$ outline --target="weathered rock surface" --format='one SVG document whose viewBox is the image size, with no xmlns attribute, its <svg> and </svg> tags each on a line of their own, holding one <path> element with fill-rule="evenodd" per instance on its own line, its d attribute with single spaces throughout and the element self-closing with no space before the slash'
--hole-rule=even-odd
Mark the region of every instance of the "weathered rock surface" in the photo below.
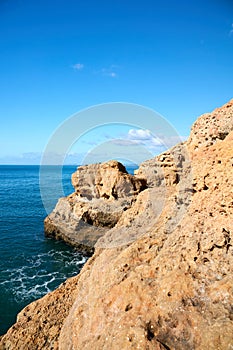
<svg viewBox="0 0 233 350">
<path fill-rule="evenodd" d="M 98 239 L 106 233 L 106 230 L 116 225 L 123 212 L 129 208 L 136 199 L 138 193 L 147 187 L 145 179 L 136 178 L 128 173 L 123 165 L 115 160 L 100 164 L 93 164 L 79 167 L 72 177 L 72 183 L 75 189 L 75 193 L 60 199 L 52 213 L 45 219 L 45 231 L 46 235 L 58 239 L 62 239 L 67 242 L 86 253 L 92 253 L 94 249 L 94 245 Z"/>
<path fill-rule="evenodd" d="M 26 307 L 18 314 L 16 323 L 10 329 L 7 334 L 7 337 L 3 337 L 2 342 L 0 342 L 0 349 L 21 349 L 19 350 L 28 349 L 58 349 L 58 340 L 61 329 L 65 319 L 68 315 L 71 307 L 75 300 L 76 292 L 79 276 L 74 277 L 69 279 L 53 292 L 48 294 L 42 298 L 30 304 Z"/>
<path fill-rule="evenodd" d="M 141 165 L 136 175 L 147 180 L 148 188 L 138 194 L 131 206 L 123 213 L 114 227 L 98 240 L 95 253 L 85 266 L 79 276 L 67 281 L 69 288 L 69 297 L 65 285 L 30 305 L 19 314 L 18 321 L 1 340 L 1 349 L 58 349 L 62 350 L 81 349 L 122 349 L 223 350 L 233 349 L 233 245 L 232 240 L 233 228 L 233 100 L 226 105 L 210 114 L 204 115 L 195 123 L 188 141 Z M 45 327 L 39 322 L 44 316 L 48 322 Z M 25 321 L 28 316 L 32 317 L 28 327 Z M 205 131 L 198 129 L 198 125 L 206 126 Z M 217 126 L 213 134 L 213 124 Z"/>
<path fill-rule="evenodd" d="M 211 146 L 219 140 L 223 140 L 229 133 L 229 132 L 233 130 L 233 121 L 232 116 L 233 100 L 231 100 L 222 107 L 216 109 L 211 113 L 207 113 L 199 117 L 193 125 L 188 143 L 196 150 L 200 147 L 205 146 Z"/>
</svg>

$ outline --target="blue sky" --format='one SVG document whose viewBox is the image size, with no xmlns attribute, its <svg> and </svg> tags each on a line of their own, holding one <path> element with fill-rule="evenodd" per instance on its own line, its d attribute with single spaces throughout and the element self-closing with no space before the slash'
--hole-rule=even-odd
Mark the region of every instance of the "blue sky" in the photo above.
<svg viewBox="0 0 233 350">
<path fill-rule="evenodd" d="M 0 163 L 39 163 L 41 153 L 45 148 L 55 130 L 70 116 L 93 105 L 112 102 L 125 102 L 139 104 L 155 110 L 168 120 L 182 137 L 187 136 L 194 121 L 199 115 L 223 104 L 233 97 L 233 4 L 226 0 L 154 1 L 150 0 L 138 1 L 112 1 L 42 0 L 38 1 L 20 0 L 1 0 L 0 5 L 0 138 Z M 149 131 L 144 129 L 144 134 L 131 126 L 127 128 L 110 126 L 105 130 L 93 131 L 77 144 L 72 152 L 83 154 L 88 151 L 89 147 L 113 138 L 144 140 Z"/>
</svg>

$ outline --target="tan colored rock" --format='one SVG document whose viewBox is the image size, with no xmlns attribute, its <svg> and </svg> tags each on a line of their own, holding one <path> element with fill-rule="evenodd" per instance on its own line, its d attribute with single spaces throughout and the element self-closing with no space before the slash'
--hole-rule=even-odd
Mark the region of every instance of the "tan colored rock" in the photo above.
<svg viewBox="0 0 233 350">
<path fill-rule="evenodd" d="M 232 164 L 233 144 L 233 132 L 224 139 L 211 146 L 191 153 L 194 191 L 191 202 L 177 226 L 168 232 L 166 226 L 174 204 L 174 192 L 172 192 L 155 226 L 146 233 L 146 220 L 142 221 L 141 230 L 145 229 L 141 236 L 127 247 L 120 247 L 96 252 L 96 258 L 80 286 L 79 293 L 70 313 L 63 326 L 59 341 L 60 349 L 152 349 L 230 349 L 233 345 L 233 283 L 232 272 L 233 260 L 232 237 L 233 208 L 232 204 L 233 178 Z M 127 228 L 127 235 L 130 230 L 135 230 L 135 219 Z M 145 196 L 149 189 L 139 195 Z M 208 175 L 208 182 L 204 184 Z M 129 211 L 133 210 L 137 203 Z"/>
<path fill-rule="evenodd" d="M 144 176 L 147 180 L 149 187 L 137 195 L 136 200 L 122 215 L 116 225 L 98 240 L 95 253 L 82 270 L 76 280 L 68 280 L 70 287 L 69 301 L 66 300 L 67 290 L 61 286 L 57 310 L 54 305 L 45 315 L 48 320 L 48 328 L 42 329 L 38 344 L 45 344 L 44 349 L 50 349 L 48 343 L 54 341 L 60 350 L 92 349 L 99 350 L 120 349 L 221 350 L 229 350 L 233 348 L 233 190 L 233 133 L 231 126 L 233 118 L 233 106 L 231 102 L 213 113 L 213 119 L 208 115 L 202 116 L 199 125 L 208 125 L 204 133 L 195 126 L 195 131 L 186 144 L 182 144 L 154 159 L 143 164 L 138 171 L 138 176 Z M 35 342 L 35 337 L 38 333 L 38 318 L 58 295 L 56 290 L 44 298 L 28 306 L 28 312 L 35 317 L 27 331 L 26 324 L 19 320 L 1 340 L 1 349 L 25 349 L 19 345 L 25 340 L 27 344 L 26 349 L 40 349 Z M 212 144 L 212 127 L 215 123 L 224 133 L 224 137 L 217 137 Z M 67 304 L 69 310 L 60 320 L 59 313 Z M 55 337 L 56 325 L 58 333 Z"/>
<path fill-rule="evenodd" d="M 52 213 L 45 219 L 45 231 L 46 235 L 57 239 L 61 239 L 86 253 L 93 253 L 95 244 L 100 237 L 104 235 L 109 228 L 114 227 L 121 217 L 123 212 L 129 208 L 136 199 L 137 195 L 147 187 L 145 179 L 137 178 L 127 173 L 125 167 L 120 163 L 116 161 L 109 161 L 101 164 L 93 164 L 79 167 L 72 177 L 72 183 L 75 189 L 75 193 L 60 199 Z"/>
<path fill-rule="evenodd" d="M 233 129 L 232 111 L 233 109 L 233 99 L 220 108 L 215 109 L 212 113 L 207 113 L 199 117 L 193 125 L 192 127 L 190 136 L 188 142 L 195 150 L 203 146 L 210 146 L 219 140 L 223 140 Z"/>
<path fill-rule="evenodd" d="M 42 298 L 28 305 L 18 314 L 16 324 L 10 328 L 6 336 L 3 336 L 0 343 L 0 349 L 15 350 L 41 350 L 45 349 L 58 350 L 58 340 L 61 329 L 65 319 L 68 315 L 71 307 L 75 300 L 75 295 L 79 278 L 79 276 L 74 277 L 69 279 L 53 292 L 48 294 Z"/>
<path fill-rule="evenodd" d="M 120 163 L 116 161 L 112 160 L 101 164 L 93 164 L 86 166 L 80 166 L 77 171 L 73 174 L 72 179 L 72 183 L 77 193 L 80 197 L 84 197 L 90 200 L 94 198 L 115 199 L 126 198 L 134 196 L 138 194 L 146 185 L 144 181 L 140 179 L 135 179 L 132 175 L 128 174 L 126 168 Z"/>
</svg>

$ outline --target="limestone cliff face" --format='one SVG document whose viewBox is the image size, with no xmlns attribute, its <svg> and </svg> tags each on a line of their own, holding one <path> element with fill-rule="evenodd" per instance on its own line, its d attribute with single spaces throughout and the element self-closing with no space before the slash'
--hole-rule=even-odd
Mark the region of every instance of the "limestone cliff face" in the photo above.
<svg viewBox="0 0 233 350">
<path fill-rule="evenodd" d="M 233 126 L 232 111 L 233 100 L 231 100 L 222 107 L 216 109 L 211 113 L 207 113 L 198 118 L 197 121 L 193 124 L 190 137 L 188 142 L 196 150 L 201 147 L 206 146 L 210 146 L 214 144 L 219 140 L 224 140 L 227 135 L 233 130 Z"/>
<path fill-rule="evenodd" d="M 58 349 L 62 350 L 81 349 L 157 349 L 188 350 L 192 349 L 229 350 L 233 348 L 233 248 L 232 244 L 233 222 L 233 100 L 226 105 L 210 114 L 201 116 L 194 125 L 188 141 L 141 165 L 135 177 L 146 180 L 148 188 L 138 192 L 136 198 L 118 219 L 116 224 L 98 240 L 94 254 L 84 267 L 79 276 L 67 281 L 67 284 L 27 307 L 19 314 L 17 322 L 1 340 L 1 349 Z M 47 321 L 46 326 L 41 322 L 45 317 Z"/>
<path fill-rule="evenodd" d="M 122 214 L 126 210 L 130 207 L 136 199 L 138 193 L 146 188 L 146 183 L 145 179 L 140 179 L 128 174 L 124 166 L 120 163 L 116 161 L 110 161 L 105 163 L 80 166 L 76 172 L 72 175 L 72 181 L 75 191 L 72 195 L 60 199 L 52 213 L 45 219 L 45 231 L 46 235 L 63 240 L 81 250 L 91 254 L 94 250 L 94 245 L 99 238 L 105 234 L 108 229 L 116 225 Z"/>
</svg>

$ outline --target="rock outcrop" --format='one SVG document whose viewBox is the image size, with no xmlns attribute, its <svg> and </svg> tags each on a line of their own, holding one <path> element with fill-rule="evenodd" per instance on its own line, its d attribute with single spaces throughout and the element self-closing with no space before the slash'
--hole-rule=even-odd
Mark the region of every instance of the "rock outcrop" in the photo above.
<svg viewBox="0 0 233 350">
<path fill-rule="evenodd" d="M 17 322 L 9 330 L 6 337 L 2 337 L 2 341 L 0 341 L 0 349 L 24 350 L 25 349 L 58 349 L 58 340 L 61 329 L 64 322 L 69 313 L 71 307 L 75 301 L 77 285 L 80 276 L 76 276 L 69 279 L 53 292 L 48 294 L 42 298 L 30 304 L 21 311 L 17 316 Z"/>
<path fill-rule="evenodd" d="M 226 105 L 210 114 L 202 115 L 194 125 L 188 142 L 179 145 L 159 156 L 142 164 L 135 177 L 145 178 L 148 188 L 138 192 L 136 198 L 118 219 L 114 227 L 110 228 L 97 242 L 94 254 L 85 265 L 79 276 L 66 281 L 69 291 L 63 286 L 27 307 L 19 315 L 16 323 L 2 339 L 0 349 L 58 349 L 62 350 L 81 349 L 118 349 L 227 350 L 233 349 L 233 245 L 232 240 L 233 226 L 233 100 Z M 45 317 L 48 323 L 44 326 L 41 322 Z M 80 188 L 81 177 L 77 182 L 77 188 Z"/>
<path fill-rule="evenodd" d="M 110 161 L 105 163 L 88 165 L 79 167 L 72 177 L 72 183 L 76 191 L 69 196 L 60 199 L 52 213 L 45 219 L 45 231 L 46 235 L 57 239 L 61 239 L 81 250 L 86 253 L 93 253 L 95 242 L 106 233 L 107 229 L 114 227 L 119 220 L 123 212 L 129 208 L 135 201 L 138 194 L 147 187 L 145 179 L 136 178 L 128 173 L 123 165 L 116 161 Z"/>
<path fill-rule="evenodd" d="M 199 117 L 193 125 L 191 131 L 190 137 L 188 142 L 195 150 L 200 147 L 207 146 L 211 146 L 219 140 L 223 140 L 233 129 L 233 121 L 232 114 L 233 100 L 231 100 L 222 107 L 216 109 L 211 113 L 207 113 Z"/>
</svg>

